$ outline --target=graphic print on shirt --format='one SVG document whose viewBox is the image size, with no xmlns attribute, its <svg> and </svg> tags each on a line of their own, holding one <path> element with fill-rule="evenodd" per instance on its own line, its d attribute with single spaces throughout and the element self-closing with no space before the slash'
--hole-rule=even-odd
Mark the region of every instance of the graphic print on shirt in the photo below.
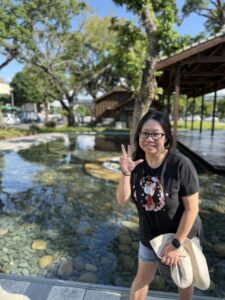
<svg viewBox="0 0 225 300">
<path fill-rule="evenodd" d="M 141 197 L 142 195 L 142 205 L 145 209 L 147 211 L 157 211 L 162 210 L 162 209 L 165 205 L 165 199 L 162 186 L 161 185 L 159 181 L 158 177 L 154 177 L 149 176 L 142 178 L 140 182 L 141 190 L 143 191 Z"/>
</svg>

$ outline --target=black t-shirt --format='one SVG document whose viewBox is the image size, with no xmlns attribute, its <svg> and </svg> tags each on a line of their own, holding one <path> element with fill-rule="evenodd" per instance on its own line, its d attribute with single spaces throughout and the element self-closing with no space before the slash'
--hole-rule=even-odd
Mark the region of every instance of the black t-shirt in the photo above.
<svg viewBox="0 0 225 300">
<path fill-rule="evenodd" d="M 146 160 L 135 168 L 132 173 L 131 180 L 131 196 L 135 204 L 136 204 L 139 216 L 140 238 L 141 241 L 145 246 L 150 247 L 149 242 L 151 239 L 161 234 L 168 233 L 175 233 L 179 225 L 184 209 L 182 197 L 191 195 L 199 191 L 199 185 L 197 173 L 190 159 L 175 150 L 169 150 L 164 161 L 158 168 L 154 169 L 150 168 L 146 161 Z M 201 221 L 198 215 L 188 237 L 191 238 L 201 234 Z"/>
</svg>

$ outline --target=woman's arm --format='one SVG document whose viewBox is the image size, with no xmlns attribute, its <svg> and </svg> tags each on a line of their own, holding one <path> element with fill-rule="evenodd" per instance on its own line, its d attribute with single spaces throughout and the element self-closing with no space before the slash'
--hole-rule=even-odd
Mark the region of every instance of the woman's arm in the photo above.
<svg viewBox="0 0 225 300">
<path fill-rule="evenodd" d="M 176 234 L 176 238 L 182 243 L 184 242 L 192 227 L 199 211 L 199 204 L 198 193 L 195 193 L 189 196 L 186 196 L 182 198 L 184 206 L 184 211 L 177 230 Z"/>
<path fill-rule="evenodd" d="M 181 244 L 184 242 L 190 231 L 194 223 L 198 213 L 199 209 L 198 193 L 194 193 L 194 194 L 182 198 L 184 206 L 184 211 L 181 218 L 175 237 L 179 240 Z M 163 256 L 161 262 L 171 266 L 172 265 L 176 265 L 178 261 L 180 252 L 180 249 L 176 249 L 172 244 L 167 244 L 162 255 Z"/>
<path fill-rule="evenodd" d="M 120 158 L 120 166 L 122 174 L 118 185 L 116 193 L 117 201 L 120 204 L 125 204 L 129 200 L 131 193 L 130 179 L 131 173 L 137 165 L 143 162 L 143 159 L 138 159 L 140 160 L 134 161 L 132 159 L 131 147 L 132 146 L 128 145 L 128 153 L 126 152 L 125 147 L 122 143 L 121 147 L 122 151 L 122 154 Z"/>
<path fill-rule="evenodd" d="M 130 180 L 130 176 L 121 175 L 121 176 L 117 189 L 116 193 L 117 201 L 120 204 L 124 204 L 128 202 L 130 198 L 131 193 Z"/>
</svg>

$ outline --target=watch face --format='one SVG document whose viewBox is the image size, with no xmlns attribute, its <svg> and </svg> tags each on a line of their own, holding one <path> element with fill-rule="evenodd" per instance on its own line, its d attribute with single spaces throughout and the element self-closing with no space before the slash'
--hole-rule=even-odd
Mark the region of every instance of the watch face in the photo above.
<svg viewBox="0 0 225 300">
<path fill-rule="evenodd" d="M 172 244 L 174 247 L 179 248 L 181 244 L 180 244 L 179 240 L 175 239 L 173 239 Z"/>
</svg>

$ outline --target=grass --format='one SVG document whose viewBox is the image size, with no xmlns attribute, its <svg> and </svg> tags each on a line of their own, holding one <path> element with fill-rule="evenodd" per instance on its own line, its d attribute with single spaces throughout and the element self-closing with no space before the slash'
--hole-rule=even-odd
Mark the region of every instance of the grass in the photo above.
<svg viewBox="0 0 225 300">
<path fill-rule="evenodd" d="M 116 129 L 113 127 L 97 127 L 93 126 L 85 127 L 68 127 L 64 125 L 63 126 L 59 126 L 55 128 L 43 127 L 45 126 L 41 127 L 34 125 L 33 124 L 30 128 L 30 130 L 34 133 L 43 133 L 54 132 L 58 132 L 65 133 L 63 132 L 80 133 L 85 133 L 92 132 L 101 133 L 112 132 L 121 133 L 126 132 L 124 133 L 129 133 L 129 129 Z"/>
<path fill-rule="evenodd" d="M 16 129 L 12 128 L 4 129 L 0 129 L 0 140 L 3 139 L 15 137 L 19 137 L 33 134 L 44 133 L 58 132 L 63 133 L 67 132 L 76 133 L 87 133 L 92 132 L 101 133 L 103 134 L 108 132 L 113 133 L 111 132 L 120 133 L 129 133 L 129 129 L 116 129 L 113 127 L 68 127 L 64 125 L 53 128 L 42 126 L 44 127 L 40 127 L 36 125 L 31 125 L 29 129 L 28 130 Z M 191 128 L 191 123 L 189 120 L 187 123 L 187 128 L 185 128 L 185 124 L 184 121 L 179 121 L 178 124 L 178 130 L 190 130 Z M 225 123 L 216 122 L 215 125 L 215 130 L 225 130 Z M 213 123 L 209 122 L 203 122 L 203 127 L 202 125 L 203 130 L 210 130 Z M 200 125 L 200 121 L 194 121 L 193 126 L 194 130 L 199 130 Z"/>
<path fill-rule="evenodd" d="M 188 129 L 187 130 L 191 129 L 191 121 L 187 121 L 187 127 L 185 128 L 185 122 L 183 121 L 179 121 L 178 124 L 178 129 Z M 225 130 L 225 123 L 219 122 L 215 122 L 215 130 Z M 202 125 L 202 129 L 205 130 L 210 130 L 212 126 L 212 122 L 209 122 L 203 121 Z M 193 124 L 193 128 L 197 130 L 199 130 L 200 126 L 200 121 L 194 121 Z"/>
<path fill-rule="evenodd" d="M 20 137 L 25 136 L 30 134 L 32 133 L 28 130 L 26 130 L 10 128 L 8 129 L 0 129 L 0 140 L 3 139 L 5 139 L 15 137 Z"/>
</svg>

